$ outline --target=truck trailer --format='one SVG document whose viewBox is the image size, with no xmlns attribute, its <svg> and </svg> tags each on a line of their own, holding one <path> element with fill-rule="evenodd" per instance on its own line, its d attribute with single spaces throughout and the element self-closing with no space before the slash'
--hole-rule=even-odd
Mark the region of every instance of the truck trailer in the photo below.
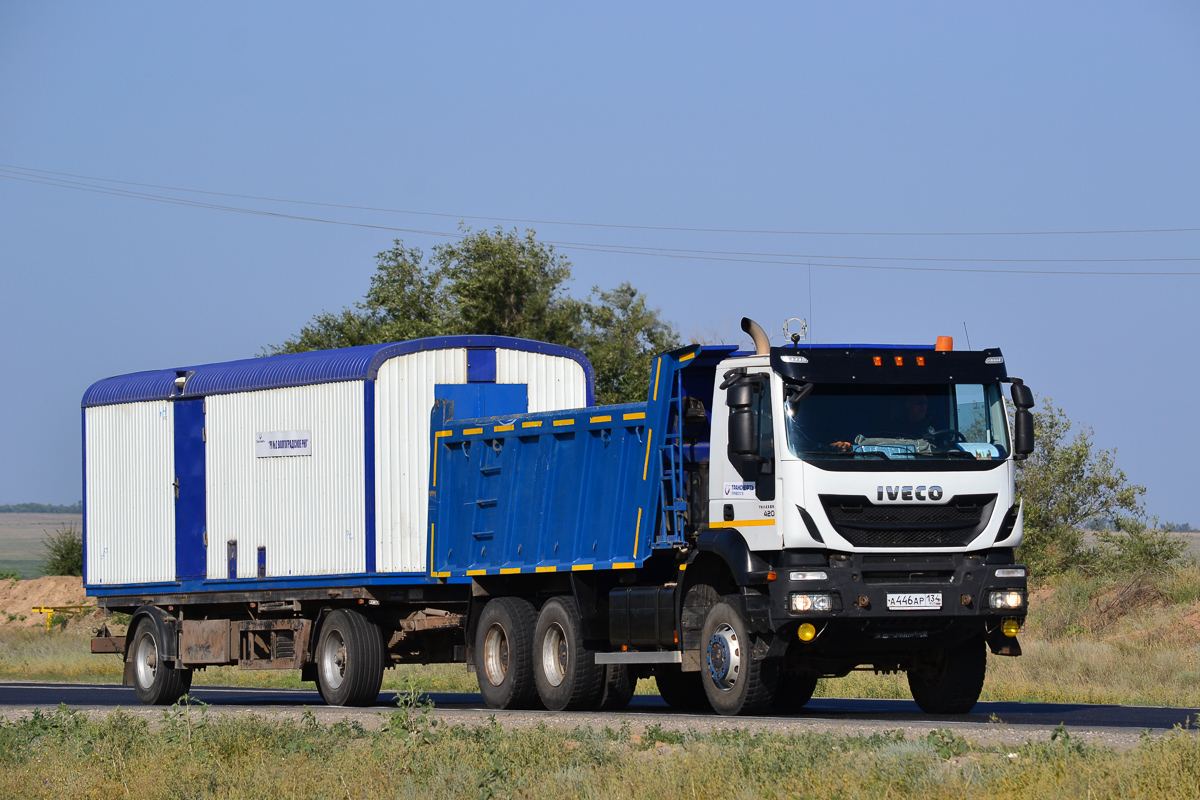
<svg viewBox="0 0 1200 800">
<path fill-rule="evenodd" d="M 820 679 L 860 669 L 906 673 L 913 697 L 927 713 L 966 713 L 982 691 L 987 655 L 1015 656 L 1027 606 L 1027 570 L 1013 559 L 1022 536 L 1021 505 L 1014 492 L 1014 464 L 1032 451 L 1032 392 L 1008 373 L 1000 350 L 955 351 L 947 336 L 934 345 L 771 345 L 760 325 L 742 320 L 756 348 L 690 345 L 654 358 L 646 402 L 595 407 L 591 366 L 578 350 L 500 337 L 456 337 L 264 358 L 111 378 L 93 385 L 84 396 L 85 586 L 102 607 L 132 615 L 124 638 L 99 630 L 91 649 L 123 655 L 126 679 L 144 703 L 173 703 L 188 690 L 193 670 L 216 664 L 248 669 L 299 669 L 331 705 L 374 703 L 386 665 L 462 661 L 475 671 L 484 701 L 493 708 L 617 709 L 629 704 L 638 678 L 654 675 L 662 697 L 674 708 L 741 714 L 800 709 Z"/>
</svg>

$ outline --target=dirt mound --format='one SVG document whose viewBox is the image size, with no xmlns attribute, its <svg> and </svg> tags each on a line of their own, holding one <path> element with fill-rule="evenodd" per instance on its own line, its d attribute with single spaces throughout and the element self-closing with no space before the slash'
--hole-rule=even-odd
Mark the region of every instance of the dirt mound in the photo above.
<svg viewBox="0 0 1200 800">
<path fill-rule="evenodd" d="M 45 613 L 31 611 L 33 607 L 46 606 L 54 607 L 71 606 L 86 606 L 95 609 L 95 600 L 86 596 L 80 578 L 68 576 L 46 576 L 37 579 L 0 582 L 0 628 L 45 626 Z M 56 618 L 61 619 L 68 614 L 61 614 Z"/>
</svg>

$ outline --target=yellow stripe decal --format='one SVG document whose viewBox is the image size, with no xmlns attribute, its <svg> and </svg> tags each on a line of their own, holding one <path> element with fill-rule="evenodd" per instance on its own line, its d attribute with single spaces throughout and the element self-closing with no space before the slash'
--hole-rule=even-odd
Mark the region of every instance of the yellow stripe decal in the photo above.
<svg viewBox="0 0 1200 800">
<path fill-rule="evenodd" d="M 430 523 L 430 543 L 429 548 L 430 570 L 431 573 L 437 575 L 433 568 L 434 560 L 434 523 Z"/>
<path fill-rule="evenodd" d="M 564 426 L 573 425 L 575 421 L 574 419 L 564 419 L 560 420 L 553 420 L 553 426 Z"/>
<path fill-rule="evenodd" d="M 480 427 L 481 428 L 472 428 L 463 430 L 463 435 L 468 435 L 481 434 L 484 430 Z"/>
<path fill-rule="evenodd" d="M 682 571 L 686 571 L 687 567 L 687 563 L 683 563 L 679 565 L 679 570 Z"/>
<path fill-rule="evenodd" d="M 731 521 L 709 522 L 709 529 L 724 528 L 754 527 L 756 526 L 775 526 L 775 520 L 771 519 L 759 519 L 755 520 L 737 520 Z"/>
<path fill-rule="evenodd" d="M 434 573 L 434 577 L 445 578 L 451 577 L 451 571 L 440 572 Z"/>
<path fill-rule="evenodd" d="M 643 475 L 643 480 L 647 480 L 648 470 L 648 464 L 651 450 L 652 434 L 652 429 L 649 429 L 647 437 L 647 445 L 646 452 Z"/>
<path fill-rule="evenodd" d="M 503 432 L 514 431 L 514 425 L 509 425 L 498 425 L 494 427 L 494 432 L 498 433 Z"/>
<path fill-rule="evenodd" d="M 633 555 L 636 559 L 638 550 L 638 546 L 640 535 L 640 523 L 642 516 L 642 508 L 639 508 L 638 513 L 637 524 L 635 530 L 635 541 Z"/>
<path fill-rule="evenodd" d="M 681 363 L 693 359 L 697 353 L 693 352 L 687 354 L 679 358 L 679 363 Z"/>
<path fill-rule="evenodd" d="M 468 576 L 486 575 L 486 569 L 478 569 L 474 570 L 467 570 L 465 574 Z"/>
<path fill-rule="evenodd" d="M 612 569 L 631 569 L 636 568 L 636 562 L 614 562 L 612 565 Z"/>
<path fill-rule="evenodd" d="M 555 572 L 557 568 L 554 566 L 539 566 L 534 570 L 538 573 Z"/>
<path fill-rule="evenodd" d="M 608 415 L 598 416 L 590 418 L 590 423 L 610 422 L 612 421 L 612 417 Z"/>
<path fill-rule="evenodd" d="M 529 428 L 540 427 L 542 423 L 541 421 L 529 421 L 521 423 L 523 428 Z"/>
<path fill-rule="evenodd" d="M 594 565 L 590 564 L 576 564 L 571 567 L 572 571 L 589 571 L 594 569 Z"/>
<path fill-rule="evenodd" d="M 519 574 L 521 571 L 519 567 L 517 568 L 501 568 L 499 571 L 501 575 L 514 574 Z"/>
<path fill-rule="evenodd" d="M 627 413 L 623 415 L 623 420 L 630 420 L 645 419 L 645 412 L 635 412 L 633 413 Z"/>
<path fill-rule="evenodd" d="M 435 448 L 432 472 L 432 486 L 436 487 L 437 477 L 438 451 L 437 444 L 437 440 L 443 437 L 452 435 L 453 431 L 441 431 L 435 433 Z"/>
<path fill-rule="evenodd" d="M 655 380 L 653 399 L 657 401 L 657 395 L 659 383 L 659 379 L 661 371 L 661 366 L 662 360 L 660 356 L 657 361 Z"/>
</svg>

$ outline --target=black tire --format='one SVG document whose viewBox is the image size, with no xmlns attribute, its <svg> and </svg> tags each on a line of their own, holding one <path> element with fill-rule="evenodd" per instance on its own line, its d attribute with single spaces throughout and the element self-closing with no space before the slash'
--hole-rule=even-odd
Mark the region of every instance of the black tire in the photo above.
<svg viewBox="0 0 1200 800">
<path fill-rule="evenodd" d="M 975 706 L 982 690 L 986 672 L 986 647 L 983 638 L 977 638 L 957 647 L 944 651 L 925 669 L 909 669 L 908 680 L 913 699 L 926 714 L 966 714 Z"/>
<path fill-rule="evenodd" d="M 605 674 L 603 688 L 597 707 L 598 711 L 617 711 L 622 710 L 628 706 L 635 692 L 637 678 L 630 666 L 623 664 L 609 664 L 604 666 Z"/>
<path fill-rule="evenodd" d="M 318 690 L 327 704 L 335 706 L 365 706 L 376 703 L 381 687 L 384 667 L 384 646 L 381 632 L 378 626 L 356 611 L 345 609 L 338 609 L 327 615 L 321 624 L 317 647 L 314 653 Z"/>
<path fill-rule="evenodd" d="M 773 704 L 776 710 L 786 713 L 792 713 L 800 711 L 812 697 L 819 678 L 784 674 L 780 676 Z"/>
<path fill-rule="evenodd" d="M 539 703 L 533 672 L 533 642 L 536 612 L 532 604 L 522 598 L 502 597 L 489 601 L 480 615 L 473 650 L 473 656 L 481 695 L 488 706 L 495 709 L 521 709 L 536 708 Z"/>
<path fill-rule="evenodd" d="M 770 707 L 777 689 L 780 669 L 779 659 L 755 659 L 752 654 L 752 640 L 746 624 L 740 612 L 727 602 L 721 601 L 710 608 L 703 627 L 701 639 L 702 683 L 709 701 L 715 711 L 727 716 L 761 713 Z"/>
<path fill-rule="evenodd" d="M 157 627 L 151 619 L 144 618 L 129 639 L 128 657 L 132 662 L 133 685 L 139 700 L 146 705 L 171 705 L 187 694 L 190 687 L 193 673 L 192 669 L 175 669 L 175 663 L 159 658 L 164 645 Z"/>
<path fill-rule="evenodd" d="M 604 666 L 595 664 L 593 652 L 584 646 L 582 634 L 582 621 L 572 599 L 568 597 L 555 597 L 545 603 L 539 615 L 535 633 L 533 654 L 535 682 L 538 694 L 547 709 L 555 711 L 592 709 L 600 702 L 606 676 Z"/>
<path fill-rule="evenodd" d="M 654 675 L 661 698 L 673 709 L 684 712 L 711 712 L 712 708 L 702 684 L 701 672 L 683 672 L 678 664 L 664 665 L 660 664 L 654 667 Z"/>
</svg>

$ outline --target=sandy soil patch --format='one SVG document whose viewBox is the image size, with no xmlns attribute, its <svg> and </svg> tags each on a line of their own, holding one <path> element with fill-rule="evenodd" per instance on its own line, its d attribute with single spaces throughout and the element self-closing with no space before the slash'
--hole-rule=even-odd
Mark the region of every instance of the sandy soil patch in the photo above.
<svg viewBox="0 0 1200 800">
<path fill-rule="evenodd" d="M 80 578 L 69 576 L 48 576 L 30 580 L 0 582 L 0 627 L 36 627 L 45 625 L 45 614 L 31 611 L 34 606 L 87 606 L 95 610 L 95 599 L 86 597 Z M 70 620 L 69 624 L 76 625 L 83 621 L 80 616 Z M 94 610 L 88 617 L 101 613 Z"/>
</svg>

